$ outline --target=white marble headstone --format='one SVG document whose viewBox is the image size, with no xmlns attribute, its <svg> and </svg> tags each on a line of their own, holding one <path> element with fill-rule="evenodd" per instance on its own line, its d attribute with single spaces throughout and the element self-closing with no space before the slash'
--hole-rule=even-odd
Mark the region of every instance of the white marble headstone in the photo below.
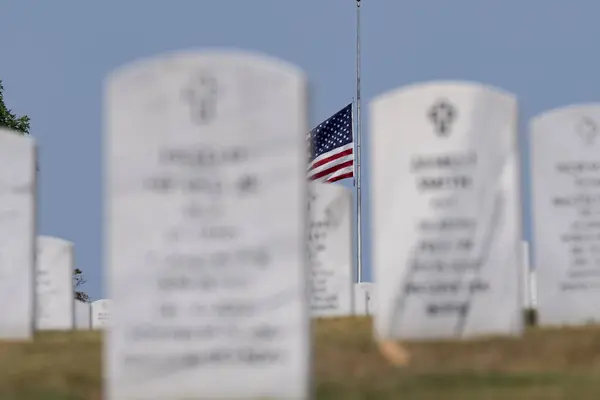
<svg viewBox="0 0 600 400">
<path fill-rule="evenodd" d="M 311 182 L 308 189 L 309 205 L 309 233 L 308 250 L 310 266 L 309 278 L 311 315 L 315 317 L 335 317 L 353 315 L 353 288 L 354 280 L 352 250 L 352 190 L 338 184 Z"/>
<path fill-rule="evenodd" d="M 531 278 L 531 268 L 529 248 L 529 242 L 523 240 L 521 243 L 521 256 L 522 264 L 521 262 L 522 274 L 522 282 L 523 306 L 526 310 L 532 308 Z"/>
<path fill-rule="evenodd" d="M 517 139 L 517 103 L 513 95 L 493 88 L 475 83 L 449 81 L 424 83 L 395 90 L 382 95 L 372 102 L 370 112 L 373 261 L 377 291 L 376 332 L 379 337 L 407 339 L 465 338 L 486 335 L 517 335 L 523 330 L 521 283 L 521 231 Z"/>
<path fill-rule="evenodd" d="M 532 308 L 537 309 L 537 303 L 538 305 L 537 296 L 537 285 L 536 272 L 533 268 L 530 273 L 530 290 L 531 304 Z"/>
<path fill-rule="evenodd" d="M 74 300 L 75 329 L 80 330 L 89 330 L 91 327 L 91 307 L 90 303 L 79 300 Z"/>
<path fill-rule="evenodd" d="M 108 299 L 100 299 L 102 300 L 97 300 L 91 303 L 91 323 L 92 329 L 103 329 L 110 328 L 112 324 L 112 300 Z"/>
<path fill-rule="evenodd" d="M 74 287 L 73 282 L 74 260 L 74 248 L 73 243 L 60 238 L 48 236 L 37 236 L 36 268 L 36 307 L 35 326 L 37 330 L 70 330 L 74 328 Z"/>
<path fill-rule="evenodd" d="M 547 112 L 532 119 L 530 129 L 532 194 L 533 240 L 536 272 L 538 321 L 539 325 L 577 325 L 600 321 L 600 226 L 600 104 L 588 104 L 571 106 Z"/>
<path fill-rule="evenodd" d="M 0 189 L 1 193 L 0 210 L 0 304 L 4 305 L 0 318 L 0 339 L 18 340 L 31 338 L 33 329 L 34 288 L 32 284 L 34 275 L 36 187 L 36 144 L 32 138 L 0 127 Z"/>
<path fill-rule="evenodd" d="M 107 260 L 110 278 L 110 296 L 114 303 L 113 320 L 106 348 L 107 395 L 110 400 L 153 398 L 256 399 L 260 398 L 303 399 L 310 398 L 310 317 L 307 304 L 306 231 L 306 171 L 307 93 L 305 77 L 296 67 L 268 57 L 237 51 L 208 51 L 166 55 L 127 65 L 108 79 L 106 104 Z"/>
<path fill-rule="evenodd" d="M 363 316 L 368 315 L 373 315 L 376 310 L 376 295 L 375 291 L 376 287 L 374 283 L 370 282 L 362 282 L 354 284 L 355 304 L 355 315 Z"/>
</svg>

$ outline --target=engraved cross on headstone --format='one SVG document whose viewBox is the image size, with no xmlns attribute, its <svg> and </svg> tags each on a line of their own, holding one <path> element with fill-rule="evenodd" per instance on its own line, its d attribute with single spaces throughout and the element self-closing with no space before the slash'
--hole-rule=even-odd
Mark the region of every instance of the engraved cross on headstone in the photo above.
<svg viewBox="0 0 600 400">
<path fill-rule="evenodd" d="M 445 100 L 441 100 L 432 106 L 429 112 L 429 119 L 433 122 L 436 133 L 440 136 L 448 136 L 452 122 L 456 119 L 456 110 L 453 105 Z"/>
<path fill-rule="evenodd" d="M 206 124 L 211 122 L 216 116 L 216 104 L 218 92 L 217 87 L 217 81 L 213 76 L 201 75 L 194 78 L 189 85 L 183 91 L 183 99 L 189 104 L 192 121 L 199 124 Z"/>
<path fill-rule="evenodd" d="M 593 145 L 598 134 L 598 128 L 596 124 L 592 119 L 587 117 L 583 117 L 579 122 L 576 129 L 578 134 L 583 140 L 586 145 Z"/>
</svg>

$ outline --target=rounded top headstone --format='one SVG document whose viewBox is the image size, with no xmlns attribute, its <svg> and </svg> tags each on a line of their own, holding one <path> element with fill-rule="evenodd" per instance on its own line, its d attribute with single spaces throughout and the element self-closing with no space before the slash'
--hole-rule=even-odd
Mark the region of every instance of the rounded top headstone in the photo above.
<svg viewBox="0 0 600 400">
<path fill-rule="evenodd" d="M 568 105 L 543 112 L 533 117 L 530 122 L 530 133 L 533 143 L 532 147 L 548 146 L 550 151 L 555 152 L 560 157 L 574 151 L 579 151 L 583 148 L 587 148 L 588 156 L 593 154 L 600 137 L 600 103 L 585 103 Z"/>
<path fill-rule="evenodd" d="M 93 301 L 94 304 L 97 304 L 104 308 L 106 308 L 107 304 L 110 304 L 110 299 L 101 299 Z"/>
<path fill-rule="evenodd" d="M 479 82 L 472 81 L 452 80 L 433 80 L 431 81 L 420 82 L 393 89 L 375 97 L 371 103 L 371 108 L 375 108 L 379 103 L 387 101 L 400 95 L 420 94 L 429 92 L 450 91 L 482 91 L 504 97 L 508 100 L 517 100 L 515 95 L 503 89 L 490 85 Z"/>
<path fill-rule="evenodd" d="M 38 245 L 44 245 L 48 244 L 51 245 L 72 246 L 75 244 L 72 242 L 58 237 L 41 235 L 37 237 Z"/>
<path fill-rule="evenodd" d="M 265 148 L 260 141 L 277 137 L 283 140 L 297 137 L 290 134 L 288 127 L 297 126 L 308 111 L 302 107 L 291 108 L 284 106 L 293 101 L 294 96 L 306 97 L 306 77 L 299 68 L 281 60 L 257 53 L 227 49 L 207 49 L 167 53 L 134 61 L 118 68 L 109 75 L 105 85 L 107 133 L 106 138 L 107 153 L 130 160 L 147 153 L 149 148 L 168 143 L 182 145 L 228 145 L 239 144 L 242 140 L 261 149 Z M 276 114 L 280 118 L 268 118 Z M 284 126 L 280 121 L 288 121 Z M 117 153 L 119 147 L 123 152 Z"/>
<path fill-rule="evenodd" d="M 318 191 L 320 193 L 330 193 L 333 197 L 333 195 L 346 193 L 352 189 L 350 189 L 340 184 L 320 182 L 321 181 L 313 181 L 309 183 L 309 189 Z"/>
<path fill-rule="evenodd" d="M 600 103 L 578 103 L 559 107 L 544 111 L 538 114 L 531 118 L 530 123 L 533 125 L 543 122 L 549 119 L 554 119 L 558 117 L 565 116 L 580 114 L 595 113 L 600 113 Z"/>
<path fill-rule="evenodd" d="M 108 82 L 118 80 L 127 79 L 129 74 L 140 75 L 140 69 L 145 69 L 152 73 L 158 66 L 164 72 L 176 71 L 181 68 L 188 70 L 191 65 L 196 64 L 200 67 L 208 67 L 215 66 L 221 68 L 227 64 L 237 68 L 241 65 L 254 68 L 258 68 L 286 76 L 305 76 L 304 72 L 295 65 L 277 58 L 261 53 L 235 49 L 221 48 L 209 48 L 205 49 L 192 49 L 184 51 L 169 52 L 150 57 L 140 58 L 115 69 L 106 78 Z"/>
</svg>

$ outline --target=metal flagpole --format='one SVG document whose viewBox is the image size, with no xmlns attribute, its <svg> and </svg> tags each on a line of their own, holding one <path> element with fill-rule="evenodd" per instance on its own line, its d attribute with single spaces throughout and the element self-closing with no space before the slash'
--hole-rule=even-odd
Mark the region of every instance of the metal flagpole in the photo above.
<svg viewBox="0 0 600 400">
<path fill-rule="evenodd" d="M 358 282 L 362 282 L 363 278 L 362 263 L 362 236 L 361 213 L 361 140 L 361 95 L 360 68 L 361 64 L 360 49 L 360 0 L 356 0 L 356 149 L 355 153 L 356 171 L 356 184 L 357 206 L 357 268 Z"/>
</svg>

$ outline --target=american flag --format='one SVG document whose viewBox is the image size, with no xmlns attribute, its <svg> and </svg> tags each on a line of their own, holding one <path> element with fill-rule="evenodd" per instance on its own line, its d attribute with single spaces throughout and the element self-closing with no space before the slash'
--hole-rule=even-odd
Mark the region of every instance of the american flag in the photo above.
<svg viewBox="0 0 600 400">
<path fill-rule="evenodd" d="M 352 104 L 350 104 L 320 124 L 307 135 L 307 143 L 309 147 L 309 157 L 308 176 L 309 180 L 328 182 L 333 182 L 354 176 L 354 148 L 352 126 Z"/>
</svg>

